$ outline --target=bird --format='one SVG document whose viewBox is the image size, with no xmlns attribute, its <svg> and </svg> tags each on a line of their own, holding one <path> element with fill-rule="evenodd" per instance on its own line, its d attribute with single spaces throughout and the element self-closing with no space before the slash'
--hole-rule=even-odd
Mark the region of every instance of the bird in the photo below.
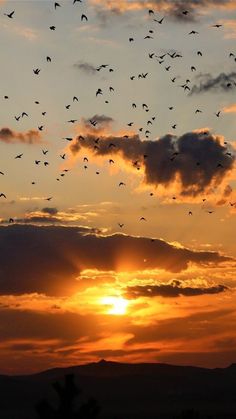
<svg viewBox="0 0 236 419">
<path fill-rule="evenodd" d="M 119 227 L 122 228 L 124 227 L 124 224 L 122 223 L 118 223 Z"/>
<path fill-rule="evenodd" d="M 34 74 L 38 75 L 41 70 L 38 68 L 34 69 L 33 70 Z"/>
<path fill-rule="evenodd" d="M 195 35 L 200 33 L 194 30 L 193 30 L 189 32 L 189 35 Z"/>
<path fill-rule="evenodd" d="M 219 28 L 223 26 L 222 24 L 216 24 L 212 25 L 212 27 Z"/>
<path fill-rule="evenodd" d="M 49 198 L 44 198 L 46 199 L 44 200 L 51 201 L 53 197 L 47 197 Z"/>
<path fill-rule="evenodd" d="M 119 187 L 124 186 L 125 186 L 125 183 L 124 182 L 120 182 L 119 185 Z"/>
<path fill-rule="evenodd" d="M 6 199 L 7 198 L 5 194 L 4 193 L 0 193 L 0 199 L 2 197 Z"/>
<path fill-rule="evenodd" d="M 47 62 L 51 62 L 52 61 L 50 56 L 47 56 L 46 58 Z"/>
<path fill-rule="evenodd" d="M 88 21 L 88 17 L 84 14 L 82 14 L 81 17 L 81 21 L 86 20 L 84 21 Z"/>
<path fill-rule="evenodd" d="M 64 160 L 66 156 L 65 152 L 62 156 L 61 154 L 60 157 Z"/>
<path fill-rule="evenodd" d="M 189 210 L 188 215 L 191 215 L 192 217 L 193 214 L 191 210 L 190 212 Z"/>
<path fill-rule="evenodd" d="M 140 217 L 140 221 L 147 221 L 145 217 L 141 216 L 143 217 Z"/>
<path fill-rule="evenodd" d="M 45 155 L 48 153 L 48 150 L 44 150 L 43 148 L 42 152 L 44 156 Z"/>
<path fill-rule="evenodd" d="M 6 13 L 4 13 L 4 15 L 11 19 L 13 18 L 15 11 L 12 11 L 12 12 L 8 14 Z"/>
<path fill-rule="evenodd" d="M 218 117 L 219 118 L 221 111 L 217 111 L 219 112 L 215 113 L 216 117 Z"/>
<path fill-rule="evenodd" d="M 160 24 L 162 24 L 164 19 L 164 17 L 159 20 L 155 19 L 154 20 L 154 21 Z"/>
<path fill-rule="evenodd" d="M 52 25 L 52 26 L 49 27 L 50 30 L 55 31 L 56 27 Z"/>
<path fill-rule="evenodd" d="M 55 2 L 54 5 L 55 11 L 57 7 L 61 7 L 61 5 L 57 2 Z"/>
<path fill-rule="evenodd" d="M 23 154 L 23 153 L 20 154 L 15 157 L 15 159 L 19 159 L 22 158 Z"/>
<path fill-rule="evenodd" d="M 98 95 L 102 95 L 103 93 L 101 89 L 99 88 L 96 92 L 96 98 Z"/>
</svg>

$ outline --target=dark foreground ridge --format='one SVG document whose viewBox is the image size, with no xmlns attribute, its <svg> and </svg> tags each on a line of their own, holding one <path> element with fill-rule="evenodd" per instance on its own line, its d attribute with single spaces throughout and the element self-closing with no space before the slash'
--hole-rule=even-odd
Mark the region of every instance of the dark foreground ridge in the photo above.
<svg viewBox="0 0 236 419">
<path fill-rule="evenodd" d="M 75 410 L 80 415 L 72 416 L 76 419 L 83 419 L 80 408 L 86 409 L 93 399 L 97 403 L 91 405 L 96 407 L 96 416 L 91 413 L 90 419 L 100 418 L 105 419 L 200 419 L 236 419 L 236 364 L 223 368 L 211 369 L 163 364 L 129 364 L 103 361 L 66 368 L 58 368 L 27 376 L 8 376 L 0 375 L 0 419 L 31 419 L 42 418 L 51 418 L 70 419 L 70 415 L 54 416 L 61 402 L 60 391 L 69 383 L 73 392 L 68 396 L 76 399 Z M 76 388 L 82 391 L 77 392 Z"/>
</svg>

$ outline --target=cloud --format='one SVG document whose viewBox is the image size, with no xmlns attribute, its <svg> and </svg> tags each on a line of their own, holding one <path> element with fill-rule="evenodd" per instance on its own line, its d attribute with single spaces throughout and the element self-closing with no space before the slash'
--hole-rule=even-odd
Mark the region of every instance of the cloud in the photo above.
<svg viewBox="0 0 236 419">
<path fill-rule="evenodd" d="M 115 136 L 101 137 L 97 148 L 94 148 L 95 135 L 87 135 L 85 139 L 79 137 L 70 145 L 70 149 L 73 155 L 77 155 L 83 148 L 90 150 L 95 157 L 118 154 L 124 161 L 132 167 L 134 162 L 138 162 L 138 166 L 143 168 L 145 184 L 155 186 L 161 185 L 162 187 L 167 188 L 177 183 L 181 196 L 194 197 L 204 193 L 209 193 L 212 189 L 220 184 L 233 168 L 235 158 L 226 154 L 226 149 L 221 143 L 221 138 L 213 135 L 209 132 L 200 132 L 190 132 L 178 137 L 168 134 L 156 140 L 150 141 L 142 141 L 138 135 L 130 136 L 128 140 L 122 137 Z"/>
<path fill-rule="evenodd" d="M 85 62 L 80 62 L 75 64 L 74 63 L 74 67 L 82 71 L 88 75 L 93 75 L 97 74 L 97 67 L 96 67 L 92 64 Z"/>
<path fill-rule="evenodd" d="M 52 215 L 56 215 L 58 213 L 58 209 L 54 207 L 46 207 L 42 209 L 42 212 L 48 214 Z"/>
<path fill-rule="evenodd" d="M 194 94 L 198 94 L 204 92 L 215 92 L 219 91 L 230 92 L 234 87 L 235 89 L 235 84 L 236 72 L 231 72 L 227 74 L 225 73 L 221 73 L 218 75 L 214 77 L 210 74 L 209 73 L 203 74 L 199 74 L 197 77 L 199 81 L 199 84 L 195 84 L 192 88 L 191 92 L 189 93 L 190 95 Z"/>
<path fill-rule="evenodd" d="M 141 297 L 154 297 L 158 296 L 170 298 L 185 296 L 189 297 L 194 296 L 210 294 L 216 294 L 224 292 L 229 288 L 223 285 L 218 285 L 210 287 L 191 287 L 182 285 L 181 281 L 173 281 L 169 284 L 145 285 L 130 286 L 126 288 L 126 292 L 125 297 L 131 299 Z"/>
<path fill-rule="evenodd" d="M 236 113 L 236 103 L 229 105 L 223 108 L 223 112 L 226 113 Z"/>
<path fill-rule="evenodd" d="M 10 128 L 5 127 L 0 130 L 0 141 L 2 141 L 6 143 L 15 143 L 34 144 L 38 144 L 42 143 L 40 132 L 36 130 L 28 130 L 28 131 L 24 133 L 16 132 L 10 129 Z"/>
<path fill-rule="evenodd" d="M 199 14 L 207 11 L 211 12 L 213 8 L 220 8 L 227 11 L 236 9 L 236 0 L 188 0 L 186 3 L 186 0 L 136 0 L 132 1 L 126 0 L 121 0 L 118 2 L 115 0 L 92 0 L 93 5 L 97 8 L 98 17 L 102 17 L 103 21 L 105 18 L 105 13 L 107 13 L 118 16 L 128 12 L 133 12 L 135 11 L 152 9 L 156 12 L 165 13 L 173 17 L 177 20 L 181 20 L 181 22 L 186 22 L 196 20 Z M 187 9 L 189 14 L 186 16 L 181 13 Z"/>
<path fill-rule="evenodd" d="M 82 118 L 81 125 L 82 129 L 85 129 L 87 133 L 88 132 L 94 133 L 98 134 L 104 132 L 105 129 L 109 128 L 114 121 L 112 117 L 104 115 L 105 114 L 100 115 L 96 114 L 95 115 L 89 118 Z M 92 124 L 94 123 L 95 125 Z"/>
<path fill-rule="evenodd" d="M 189 263 L 201 265 L 218 264 L 233 260 L 216 252 L 190 250 L 186 248 L 178 248 L 162 240 L 156 239 L 154 242 L 147 238 L 127 236 L 119 234 L 108 236 L 96 235 L 96 230 L 80 227 L 39 226 L 27 225 L 12 225 L 6 227 L 0 225 L 0 244 L 1 248 L 0 257 L 0 294 L 4 295 L 15 294 L 15 295 L 36 292 L 51 295 L 68 295 L 78 290 L 79 284 L 77 279 L 82 271 L 86 269 L 95 269 L 103 271 L 134 271 L 138 269 L 164 269 L 171 272 L 179 272 L 188 268 Z"/>
<path fill-rule="evenodd" d="M 221 332 L 225 333 L 225 323 L 228 327 L 228 332 L 235 330 L 235 310 L 229 309 L 221 309 L 203 312 L 204 311 L 191 314 L 185 318 L 181 316 L 173 318 L 165 319 L 161 321 L 156 321 L 153 325 L 132 327 L 132 332 L 134 336 L 128 343 L 127 341 L 128 346 L 139 343 L 156 342 L 157 345 L 160 341 L 169 342 L 178 341 L 180 347 L 181 340 L 184 341 L 184 346 L 188 341 L 188 349 L 190 352 L 190 342 L 194 341 L 192 346 L 196 352 L 196 342 L 199 340 L 200 345 L 203 346 L 204 339 L 209 339 L 209 325 L 211 325 L 211 336 L 215 334 L 216 335 Z M 131 330 L 128 325 L 126 332 Z"/>
</svg>

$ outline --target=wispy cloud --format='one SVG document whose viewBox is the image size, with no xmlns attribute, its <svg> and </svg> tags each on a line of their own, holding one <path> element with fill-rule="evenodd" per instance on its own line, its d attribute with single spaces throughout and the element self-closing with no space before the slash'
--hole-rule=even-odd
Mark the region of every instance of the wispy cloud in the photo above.
<svg viewBox="0 0 236 419">
<path fill-rule="evenodd" d="M 199 81 L 199 83 L 194 85 L 189 95 L 196 94 L 207 92 L 216 92 L 218 91 L 231 92 L 233 88 L 235 91 L 236 87 L 236 72 L 234 71 L 227 74 L 223 72 L 216 76 L 212 76 L 212 75 L 208 73 L 206 74 L 200 74 L 196 77 Z"/>
<path fill-rule="evenodd" d="M 29 130 L 25 132 L 17 132 L 7 127 L 5 127 L 0 129 L 0 141 L 7 143 L 15 143 L 36 144 L 40 144 L 44 141 L 42 141 L 40 132 L 35 130 Z"/>
<path fill-rule="evenodd" d="M 236 103 L 234 103 L 232 104 L 227 106 L 223 108 L 223 112 L 226 113 L 236 113 Z"/>
</svg>

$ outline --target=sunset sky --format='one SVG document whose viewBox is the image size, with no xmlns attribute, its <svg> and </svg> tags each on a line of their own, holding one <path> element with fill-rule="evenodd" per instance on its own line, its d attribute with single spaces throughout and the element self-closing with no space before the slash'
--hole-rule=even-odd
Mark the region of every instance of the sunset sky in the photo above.
<svg viewBox="0 0 236 419">
<path fill-rule="evenodd" d="M 0 155 L 0 373 L 17 374 L 96 361 L 102 358 L 122 362 L 158 362 L 209 367 L 224 367 L 236 361 L 236 309 L 235 305 L 236 229 L 236 172 L 235 168 L 236 128 L 236 0 L 81 0 L 58 0 L 58 6 L 51 0 L 0 0 L 1 77 Z"/>
</svg>

